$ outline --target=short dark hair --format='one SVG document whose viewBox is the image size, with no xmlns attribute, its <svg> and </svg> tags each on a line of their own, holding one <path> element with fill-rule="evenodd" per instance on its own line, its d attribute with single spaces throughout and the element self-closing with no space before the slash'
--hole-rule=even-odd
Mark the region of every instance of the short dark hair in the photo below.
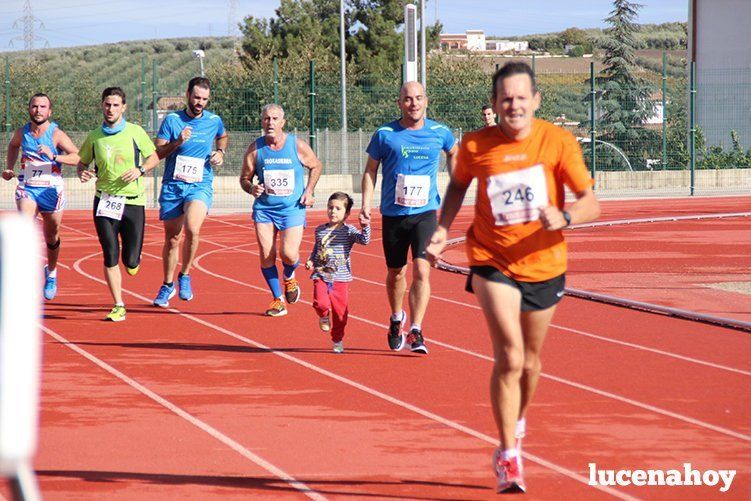
<svg viewBox="0 0 751 501">
<path fill-rule="evenodd" d="M 210 91 L 211 87 L 210 80 L 205 77 L 194 77 L 189 81 L 188 86 L 188 94 L 192 93 L 194 87 L 198 87 L 203 88 Z"/>
<path fill-rule="evenodd" d="M 344 202 L 346 211 L 346 214 L 350 212 L 354 202 L 351 196 L 344 192 L 335 192 L 329 197 L 328 201 L 336 200 Z"/>
<path fill-rule="evenodd" d="M 32 101 L 36 98 L 47 98 L 47 101 L 48 99 L 50 106 L 50 110 L 52 107 L 52 103 L 51 99 L 47 94 L 43 93 L 36 93 L 29 99 L 29 102 L 28 106 L 30 107 L 32 103 Z"/>
<path fill-rule="evenodd" d="M 533 94 L 537 92 L 536 81 L 534 72 L 530 66 L 526 62 L 520 61 L 513 61 L 507 63 L 494 73 L 492 81 L 492 98 L 495 100 L 499 86 L 499 81 L 517 74 L 525 74 L 529 76 L 531 80 Z"/>
<path fill-rule="evenodd" d="M 482 110 L 483 112 L 489 109 L 490 109 L 492 110 L 492 106 L 490 104 L 486 104 L 482 106 Z"/>
<path fill-rule="evenodd" d="M 126 95 L 122 88 L 118 87 L 108 87 L 103 90 L 101 98 L 102 102 L 109 96 L 120 96 L 123 104 L 126 104 Z"/>
</svg>

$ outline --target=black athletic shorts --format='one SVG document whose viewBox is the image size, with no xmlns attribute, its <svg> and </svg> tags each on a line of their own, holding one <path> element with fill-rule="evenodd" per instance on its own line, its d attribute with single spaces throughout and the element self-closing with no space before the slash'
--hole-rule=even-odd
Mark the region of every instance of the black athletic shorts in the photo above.
<svg viewBox="0 0 751 501">
<path fill-rule="evenodd" d="M 557 304 L 562 298 L 564 294 L 565 284 L 565 273 L 548 280 L 537 282 L 524 282 L 515 280 L 505 275 L 496 268 L 492 266 L 471 266 L 469 275 L 466 285 L 466 290 L 473 294 L 472 285 L 472 276 L 475 274 L 489 281 L 506 284 L 518 289 L 522 295 L 521 311 L 529 311 L 544 310 Z"/>
<path fill-rule="evenodd" d="M 427 259 L 426 248 L 437 226 L 436 210 L 408 216 L 382 216 L 382 242 L 388 268 L 401 268 L 407 264 L 408 250 L 411 246 L 413 260 L 419 258 Z"/>
<path fill-rule="evenodd" d="M 144 238 L 145 216 L 145 206 L 126 204 L 121 220 L 100 216 L 96 216 L 97 208 L 100 198 L 95 196 L 93 213 L 95 226 L 104 257 L 104 265 L 109 268 L 117 266 L 120 252 L 120 244 L 118 235 L 122 241 L 122 263 L 129 268 L 136 268 L 140 263 Z"/>
</svg>

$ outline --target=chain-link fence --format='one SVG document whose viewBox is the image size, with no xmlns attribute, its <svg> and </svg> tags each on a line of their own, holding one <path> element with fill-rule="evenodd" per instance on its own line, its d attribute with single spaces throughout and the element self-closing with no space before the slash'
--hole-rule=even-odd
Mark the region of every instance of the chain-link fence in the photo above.
<svg viewBox="0 0 751 501">
<path fill-rule="evenodd" d="M 543 100 L 537 115 L 572 131 L 579 138 L 589 169 L 596 175 L 597 190 L 604 195 L 682 194 L 747 190 L 751 185 L 751 126 L 747 107 L 751 89 L 751 69 L 727 71 L 692 79 L 684 63 L 664 59 L 661 66 L 643 71 L 640 88 L 622 88 L 596 73 L 592 62 L 589 73 L 537 70 L 537 81 Z M 347 129 L 342 131 L 341 88 L 335 83 L 339 75 L 326 75 L 318 86 L 313 63 L 306 79 L 273 72 L 273 78 L 214 81 L 210 109 L 221 116 L 231 137 L 227 158 L 215 181 L 216 208 L 243 208 L 251 205 L 247 195 L 240 190 L 237 178 L 247 145 L 260 134 L 260 111 L 265 103 L 276 102 L 284 106 L 288 129 L 311 144 L 325 166 L 320 190 L 358 192 L 366 155 L 364 151 L 375 128 L 400 116 L 396 103 L 400 81 L 386 84 L 360 79 L 347 86 Z M 171 60 L 142 60 L 119 74 L 107 68 L 106 82 L 84 77 L 55 84 L 39 76 L 40 66 L 6 61 L 0 111 L 4 115 L 0 152 L 4 158 L 11 132 L 28 121 L 27 101 L 37 91 L 48 92 L 53 100 L 53 117 L 78 145 L 101 120 L 99 93 L 105 85 L 121 85 L 128 95 L 127 119 L 141 125 L 152 135 L 167 112 L 184 107 L 185 77 L 178 81 L 174 71 L 182 65 L 196 64 L 185 55 Z M 450 126 L 459 140 L 465 132 L 481 126 L 481 107 L 489 102 L 490 76 L 483 84 L 433 86 L 428 74 L 429 116 Z M 67 179 L 69 207 L 89 207 L 92 187 Z M 12 186 L 15 182 L 0 184 L 0 208 L 13 208 Z M 160 165 L 148 183 L 149 203 L 154 207 L 162 169 Z M 65 168 L 65 177 L 74 177 L 74 168 Z M 699 94 L 699 106 L 692 106 Z M 443 172 L 442 185 L 448 180 Z"/>
</svg>

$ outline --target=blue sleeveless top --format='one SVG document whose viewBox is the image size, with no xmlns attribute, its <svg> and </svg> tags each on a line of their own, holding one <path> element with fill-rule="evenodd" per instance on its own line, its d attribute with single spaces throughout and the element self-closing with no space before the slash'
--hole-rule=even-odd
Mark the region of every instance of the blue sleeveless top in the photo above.
<svg viewBox="0 0 751 501">
<path fill-rule="evenodd" d="M 296 135 L 288 134 L 282 149 L 275 151 L 266 144 L 264 137 L 256 139 L 256 157 L 255 170 L 259 183 L 264 184 L 265 192 L 254 201 L 253 210 L 269 210 L 289 212 L 305 209 L 299 202 L 305 190 L 304 179 L 304 168 L 297 154 Z"/>
<path fill-rule="evenodd" d="M 41 137 L 37 138 L 31 133 L 30 123 L 26 124 L 23 129 L 23 133 L 21 145 L 21 171 L 18 176 L 19 183 L 25 181 L 27 165 L 31 169 L 31 164 L 36 163 L 51 164 L 52 178 L 50 181 L 54 184 L 62 184 L 61 171 L 61 164 L 57 162 L 53 162 L 48 156 L 38 152 L 39 145 L 47 145 L 55 156 L 59 153 L 53 142 L 53 134 L 57 127 L 56 122 L 51 122 L 45 133 Z"/>
</svg>

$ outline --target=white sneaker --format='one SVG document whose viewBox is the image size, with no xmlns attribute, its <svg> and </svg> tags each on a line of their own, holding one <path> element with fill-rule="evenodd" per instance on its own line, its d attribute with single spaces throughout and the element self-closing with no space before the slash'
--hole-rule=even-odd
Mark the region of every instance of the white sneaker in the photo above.
<svg viewBox="0 0 751 501">
<path fill-rule="evenodd" d="M 333 352 L 339 354 L 344 352 L 344 347 L 343 342 L 339 341 L 341 342 L 335 342 L 333 345 Z"/>
<path fill-rule="evenodd" d="M 319 317 L 319 327 L 321 331 L 325 332 L 329 332 L 331 328 L 331 325 L 330 318 L 328 315 L 323 317 Z"/>
</svg>

